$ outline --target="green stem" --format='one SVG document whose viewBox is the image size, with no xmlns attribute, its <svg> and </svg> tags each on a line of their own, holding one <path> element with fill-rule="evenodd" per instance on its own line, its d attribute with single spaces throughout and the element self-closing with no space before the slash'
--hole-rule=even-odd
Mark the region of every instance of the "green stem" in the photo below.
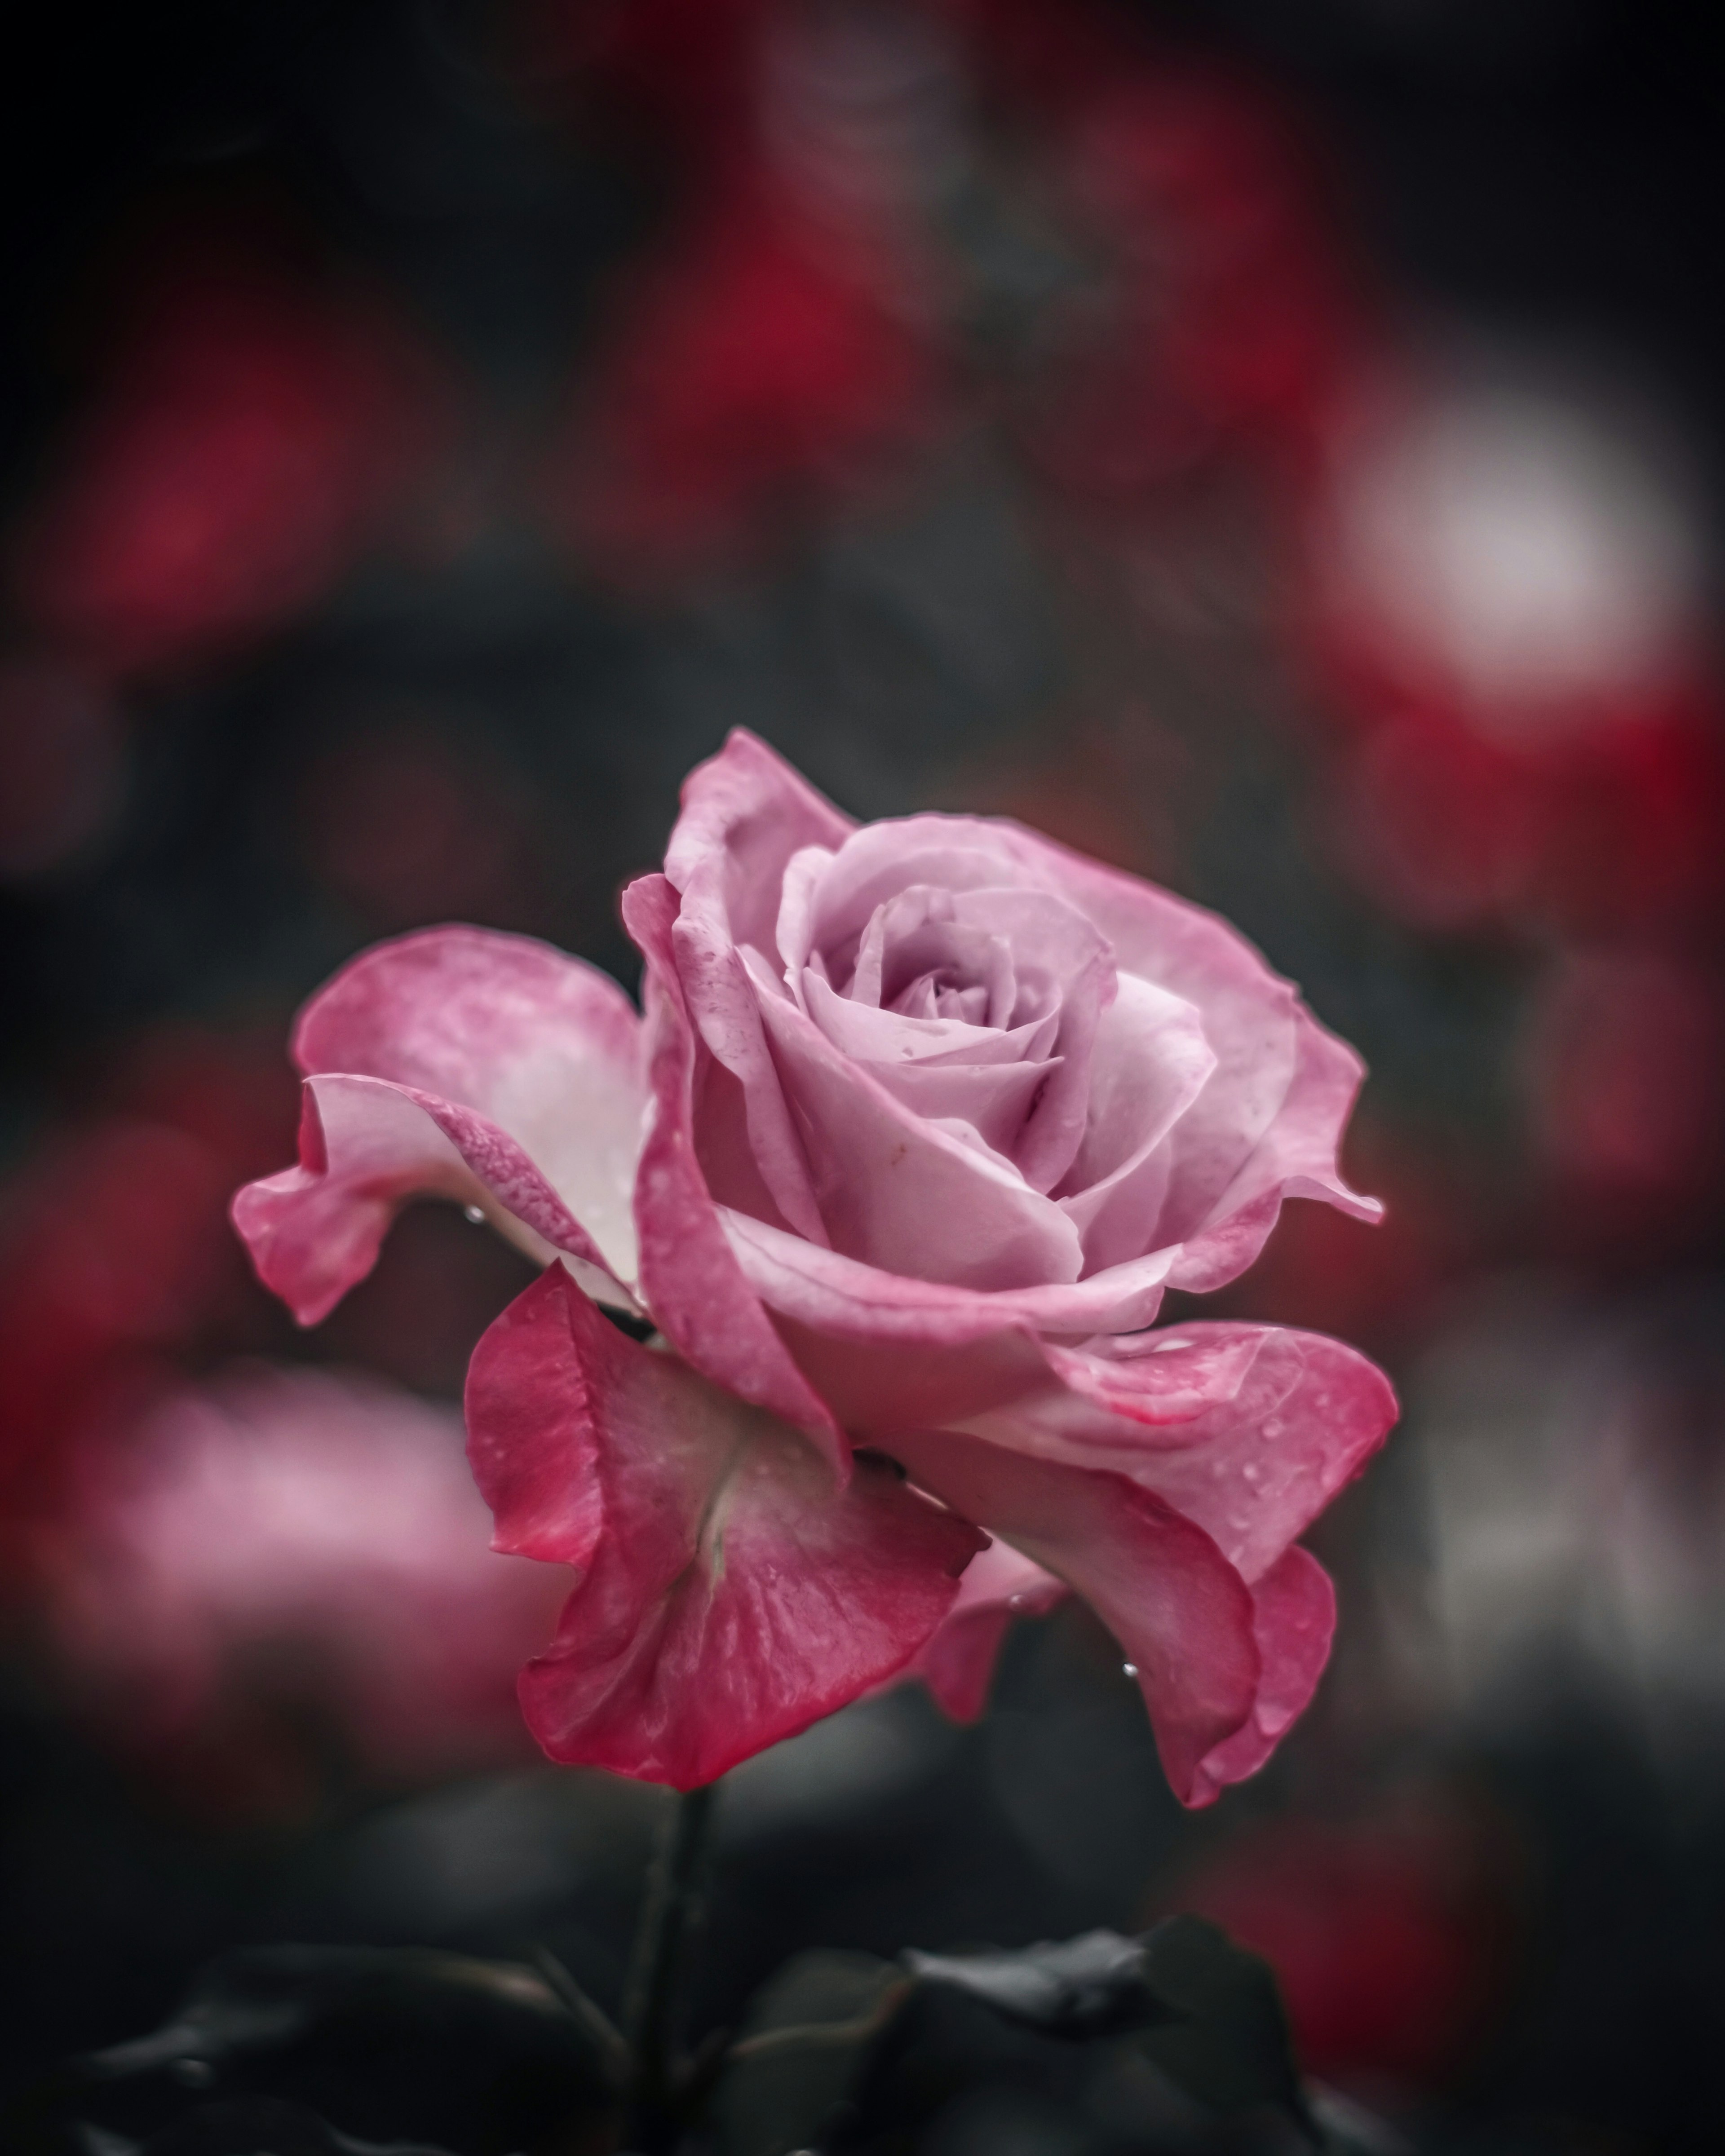
<svg viewBox="0 0 1725 2156">
<path fill-rule="evenodd" d="M 716 1784 L 710 1784 L 681 1794 L 672 1810 L 649 1873 L 624 2004 L 624 2024 L 634 2064 L 632 2146 L 647 2152 L 675 2139 L 675 2123 L 670 2116 L 677 2076 L 674 2023 L 684 1947 L 696 1912 L 698 1876 L 702 1865 Z"/>
</svg>

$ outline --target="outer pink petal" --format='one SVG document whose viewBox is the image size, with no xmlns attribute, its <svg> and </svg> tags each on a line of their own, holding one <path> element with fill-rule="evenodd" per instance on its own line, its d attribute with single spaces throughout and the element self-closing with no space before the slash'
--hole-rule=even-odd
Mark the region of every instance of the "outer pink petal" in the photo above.
<svg viewBox="0 0 1725 2156">
<path fill-rule="evenodd" d="M 297 1025 L 294 1054 L 307 1076 L 298 1166 L 241 1191 L 233 1210 L 262 1276 L 310 1324 L 370 1269 L 394 1213 L 412 1195 L 430 1192 L 479 1205 L 535 1256 L 564 1252 L 593 1291 L 627 1306 L 634 1255 L 629 1204 L 644 1102 L 639 1019 L 621 988 L 594 968 L 530 939 L 458 927 L 430 931 L 365 952 L 309 1003 Z"/>
<path fill-rule="evenodd" d="M 638 879 L 623 895 L 625 924 L 646 957 L 649 1071 L 652 1104 L 635 1190 L 640 1280 L 644 1299 L 656 1322 L 687 1361 L 727 1390 L 815 1435 L 840 1472 L 849 1450 L 829 1409 L 798 1368 L 737 1260 L 696 1156 L 691 1123 L 691 1092 L 696 1045 L 670 947 L 677 896 L 665 878 L 654 875 Z"/>
<path fill-rule="evenodd" d="M 362 952 L 308 1003 L 296 1024 L 292 1052 L 303 1073 L 362 1073 L 469 1108 L 515 1141 L 593 1237 L 617 1278 L 633 1278 L 634 1250 L 630 1199 L 646 1097 L 640 1019 L 625 992 L 602 970 L 533 938 L 464 927 L 429 929 Z"/>
<path fill-rule="evenodd" d="M 1044 1354 L 1063 1389 L 1043 1391 L 974 1420 L 973 1430 L 993 1442 L 1051 1457 L 1118 1467 L 1201 1526 L 1249 1582 L 1260 1580 L 1340 1489 L 1357 1476 L 1395 1421 L 1398 1403 L 1384 1374 L 1356 1351 L 1327 1337 L 1275 1327 L 1196 1323 L 1150 1335 L 1146 1351 L 1130 1358 L 1044 1344 Z"/>
<path fill-rule="evenodd" d="M 975 1722 L 983 1712 L 1000 1645 L 1014 1615 L 1044 1614 L 1068 1592 L 1065 1584 L 1004 1541 L 996 1540 L 966 1567 L 954 1607 L 911 1666 L 909 1673 L 921 1676 L 945 1712 L 960 1723 Z"/>
<path fill-rule="evenodd" d="M 1204 1760 L 1245 1724 L 1258 1696 L 1262 1666 L 1250 1590 L 1203 1530 L 1122 1476 L 1036 1460 L 952 1433 L 925 1433 L 896 1440 L 893 1449 L 916 1483 L 998 1533 L 1084 1597 L 1113 1631 L 1137 1670 L 1169 1784 L 1185 1804 L 1208 1803 L 1216 1792 L 1200 1778 Z"/>
<path fill-rule="evenodd" d="M 1127 1471 L 1203 1527 L 1250 1583 L 1264 1578 L 1286 1549 L 1379 1448 L 1398 1414 L 1396 1396 L 1384 1373 L 1356 1351 L 1325 1336 L 1262 1327 L 1260 1345 L 1236 1390 L 1161 1435 L 1167 1441 L 1142 1446 L 1143 1430 L 1132 1424 L 1119 1429 L 1125 1444 L 1138 1443 Z M 1214 1332 L 1230 1340 L 1249 1328 L 1197 1325 L 1172 1329 L 1164 1337 L 1201 1343 Z"/>
<path fill-rule="evenodd" d="M 1258 1582 L 1254 1590 L 1255 1630 L 1263 1662 L 1263 1674 L 1251 1715 L 1242 1728 L 1206 1755 L 1194 1779 L 1193 1803 L 1211 1802 L 1224 1786 L 1247 1778 L 1264 1764 L 1287 1730 L 1307 1707 L 1326 1666 L 1337 1619 L 1333 1585 L 1320 1564 L 1296 1544 Z"/>
<path fill-rule="evenodd" d="M 512 1516 L 529 1485 L 592 1460 L 603 1524 L 596 1543 L 585 1535 L 590 1507 L 578 1507 L 572 1544 L 589 1548 L 588 1568 L 566 1607 L 553 1646 L 524 1671 L 521 1695 L 530 1726 L 552 1757 L 689 1788 L 699 1784 L 881 1682 L 916 1655 L 957 1599 L 958 1576 L 983 1537 L 906 1486 L 884 1463 L 865 1461 L 842 1491 L 824 1460 L 794 1430 L 711 1387 L 685 1365 L 626 1340 L 555 1267 L 495 1322 L 475 1353 L 466 1405 L 481 1481 Z M 506 1465 L 523 1447 L 533 1465 L 524 1477 Z M 524 1509 L 537 1519 L 545 1501 L 529 1493 Z"/>
<path fill-rule="evenodd" d="M 299 1166 L 244 1187 L 233 1199 L 233 1216 L 262 1281 L 287 1303 L 302 1325 L 317 1323 L 372 1267 L 399 1207 L 415 1195 L 438 1195 L 483 1208 L 517 1242 L 542 1260 L 562 1252 L 595 1295 L 629 1307 L 633 1299 L 614 1278 L 594 1242 L 516 1142 L 472 1110 L 377 1078 L 336 1074 L 308 1078 L 303 1094 Z"/>
</svg>

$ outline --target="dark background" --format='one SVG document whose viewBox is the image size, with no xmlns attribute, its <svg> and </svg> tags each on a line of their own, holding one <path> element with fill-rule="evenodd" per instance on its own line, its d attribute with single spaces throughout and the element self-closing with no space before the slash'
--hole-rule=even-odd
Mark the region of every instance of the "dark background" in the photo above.
<svg viewBox="0 0 1725 2156">
<path fill-rule="evenodd" d="M 747 441 L 681 528 L 655 522 L 646 490 L 597 521 L 583 476 L 667 367 L 696 417 L 724 366 L 627 325 L 644 275 L 670 261 L 730 167 L 746 102 L 684 28 L 619 64 L 614 10 L 396 4 L 23 12 L 13 28 L 2 151 L 0 515 L 8 873 L 0 893 L 0 1394 L 9 1394 L 4 1798 L 8 2074 L 157 2019 L 190 1969 L 243 1939 L 434 1940 L 510 1952 L 542 1938 L 614 1998 L 654 1798 L 536 1767 L 522 1739 L 454 1768 L 382 1762 L 298 1678 L 234 1673 L 193 1729 L 121 1732 L 55 1630 L 55 1568 L 81 1531 L 68 1460 L 123 1455 L 127 1418 L 244 1357 L 363 1368 L 418 1395 L 450 1400 L 482 1326 L 526 1277 L 512 1255 L 434 1208 L 405 1219 L 377 1276 L 305 1337 L 246 1280 L 179 1172 L 134 1190 L 103 1168 L 105 1132 L 189 1134 L 217 1181 L 266 1172 L 289 1157 L 293 1089 L 281 1058 L 293 1007 L 364 942 L 444 917 L 536 932 L 611 968 L 633 986 L 618 884 L 658 857 L 681 774 L 736 722 L 787 752 L 849 810 L 980 807 L 1031 821 L 1220 908 L 1354 1041 L 1374 1073 L 1354 1137 L 1353 1179 L 1384 1190 L 1393 1220 L 1375 1240 L 1296 1206 L 1227 1309 L 1337 1331 L 1385 1361 L 1409 1405 L 1388 1454 L 1315 1538 L 1343 1593 L 1336 1667 L 1311 1716 L 1259 1781 L 1195 1818 L 1180 1815 L 1107 1641 L 1070 1613 L 1019 1628 L 988 1718 L 954 1732 L 917 1693 L 870 1702 L 739 1774 L 724 1820 L 704 2010 L 725 2012 L 789 1948 L 1024 1940 L 1211 1909 L 1272 1953 L 1313 2068 L 1444 2150 L 1698 2147 L 1717 2109 L 1725 1658 L 1709 1655 L 1724 1551 L 1716 1082 L 1722 1049 L 1710 626 L 1683 655 L 1669 769 L 1548 752 L 1466 780 L 1460 824 L 1532 799 L 1561 862 L 1478 902 L 1432 905 L 1363 865 L 1362 842 L 1338 836 L 1363 721 L 1282 594 L 1314 482 L 1304 416 L 1191 424 L 1173 455 L 1127 492 L 1090 493 L 1037 444 L 1039 334 L 1086 246 L 1021 203 L 1058 160 L 1001 30 L 969 30 L 942 64 L 973 88 L 985 174 L 946 239 L 963 303 L 942 315 L 936 415 L 859 460 Z M 1566 382 L 1625 383 L 1677 448 L 1715 614 L 1723 316 L 1717 80 L 1693 10 L 1370 0 L 1095 10 L 1106 48 L 1175 81 L 1245 83 L 1299 146 L 1283 171 L 1321 239 L 1337 342 L 1386 355 L 1489 352 Z M 326 386 L 319 480 L 356 506 L 305 511 L 303 558 L 247 553 L 244 413 L 213 450 L 173 372 L 209 291 L 261 294 L 244 320 L 260 381 L 300 352 Z M 177 480 L 204 461 L 237 504 L 175 584 Z M 54 1267 L 98 1264 L 122 1313 L 107 1329 L 49 1317 Z M 1648 896 L 1622 865 L 1689 848 L 1701 865 L 1676 900 Z M 165 1237 L 198 1252 L 160 1322 L 135 1317 L 166 1273 Z M 198 578 L 233 567 L 233 603 L 203 604 Z M 835 434 L 863 388 L 814 398 Z M 90 534 L 142 534 L 116 570 Z"/>
</svg>

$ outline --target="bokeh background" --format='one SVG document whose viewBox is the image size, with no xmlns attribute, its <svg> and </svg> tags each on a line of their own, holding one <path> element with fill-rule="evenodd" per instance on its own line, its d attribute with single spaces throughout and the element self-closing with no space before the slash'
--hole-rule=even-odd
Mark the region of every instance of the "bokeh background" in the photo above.
<svg viewBox="0 0 1725 2156">
<path fill-rule="evenodd" d="M 1275 1960 L 1307 2066 L 1435 2151 L 1686 2151 L 1717 2131 L 1725 1965 L 1724 757 L 1719 619 L 1725 162 L 1699 13 L 1617 0 L 232 0 L 94 17 L 28 7 L 8 67 L 0 400 L 0 1773 L 4 2085 L 157 2021 L 206 1955 L 248 1940 L 542 1943 L 614 2001 L 659 1793 L 542 1765 L 516 1719 L 511 1680 L 561 1594 L 555 1571 L 493 1556 L 460 1457 L 459 1388 L 471 1342 L 527 1277 L 521 1260 L 447 1208 L 405 1216 L 372 1279 L 303 1337 L 251 1280 L 223 1217 L 232 1187 L 290 1158 L 295 1108 L 284 1039 L 297 1001 L 368 940 L 451 917 L 542 935 L 635 979 L 614 893 L 659 855 L 683 771 L 746 722 L 861 816 L 952 807 L 1007 813 L 1226 912 L 1370 1062 L 1349 1173 L 1391 1208 L 1376 1232 L 1296 1202 L 1257 1267 L 1202 1308 L 1337 1332 L 1386 1363 L 1407 1407 L 1386 1454 L 1312 1538 L 1343 1588 L 1339 1650 L 1317 1703 L 1264 1775 L 1200 1815 L 1174 1805 L 1114 1646 L 1076 1610 L 1018 1627 L 984 1721 L 953 1729 L 912 1686 L 864 1702 L 732 1779 L 696 2010 L 721 2018 L 794 1946 L 1010 1943 L 1199 1909 Z M 1113 2151 L 1107 2126 L 1016 2115 L 955 2128 L 951 2155 Z"/>
</svg>

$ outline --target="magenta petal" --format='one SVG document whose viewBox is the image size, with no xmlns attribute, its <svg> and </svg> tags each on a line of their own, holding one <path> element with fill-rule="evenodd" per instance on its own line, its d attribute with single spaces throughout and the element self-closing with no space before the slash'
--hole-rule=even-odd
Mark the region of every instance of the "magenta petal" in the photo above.
<svg viewBox="0 0 1725 2156">
<path fill-rule="evenodd" d="M 232 1215 L 263 1282 L 285 1301 L 302 1325 L 317 1323 L 370 1269 L 397 1211 L 413 1195 L 439 1195 L 486 1209 L 515 1240 L 542 1261 L 560 1252 L 600 1299 L 632 1307 L 632 1298 L 614 1278 L 598 1247 L 519 1145 L 482 1116 L 447 1101 L 372 1077 L 331 1073 L 305 1081 L 298 1166 L 243 1188 L 233 1199 Z"/>
<path fill-rule="evenodd" d="M 1258 1696 L 1261 1669 L 1250 1591 L 1204 1531 L 1122 1476 L 1029 1457 L 972 1438 L 942 1431 L 895 1440 L 893 1449 L 916 1482 L 1010 1543 L 1086 1599 L 1114 1634 L 1137 1671 L 1169 1784 L 1184 1804 L 1208 1803 L 1215 1793 L 1200 1778 L 1204 1760 L 1245 1725 Z"/>
<path fill-rule="evenodd" d="M 1326 1666 L 1337 1620 L 1334 1587 L 1320 1564 L 1296 1544 L 1258 1582 L 1254 1590 L 1255 1629 L 1263 1663 L 1263 1674 L 1251 1714 L 1243 1727 L 1206 1756 L 1198 1768 L 1192 1800 L 1195 1804 L 1211 1802 L 1224 1787 L 1249 1777 L 1266 1762 L 1282 1737 L 1308 1705 Z"/>
<path fill-rule="evenodd" d="M 692 1128 L 691 1097 L 696 1042 L 670 947 L 677 894 L 664 876 L 649 875 L 628 886 L 622 901 L 626 926 L 646 957 L 647 1032 L 652 1106 L 634 1192 L 642 1292 L 656 1322 L 688 1363 L 739 1397 L 815 1435 L 840 1472 L 849 1450 L 829 1409 L 797 1368 L 733 1254 L 696 1157 Z"/>
<path fill-rule="evenodd" d="M 1000 1645 L 1014 1616 L 1044 1614 L 1065 1596 L 1066 1585 L 1006 1543 L 997 1539 L 967 1566 L 954 1606 L 911 1667 L 910 1674 L 921 1676 L 943 1711 L 953 1720 L 965 1724 L 978 1720 L 983 1711 Z"/>
<path fill-rule="evenodd" d="M 612 1327 L 558 1269 L 551 1270 L 494 1324 L 475 1352 L 466 1403 L 475 1462 L 516 1510 L 537 1521 L 546 1508 L 535 1487 L 568 1465 L 597 1482 L 602 1528 L 550 1649 L 523 1672 L 521 1696 L 530 1727 L 552 1758 L 689 1788 L 698 1785 L 882 1682 L 914 1658 L 954 1603 L 962 1571 L 983 1537 L 909 1487 L 885 1463 L 863 1460 L 843 1491 L 820 1454 L 785 1424 L 717 1391 L 674 1357 L 641 1348 Z M 496 1482 L 499 1455 L 520 1450 L 533 1465 Z M 570 1511 L 578 1541 L 596 1507 L 586 1499 Z"/>
</svg>

